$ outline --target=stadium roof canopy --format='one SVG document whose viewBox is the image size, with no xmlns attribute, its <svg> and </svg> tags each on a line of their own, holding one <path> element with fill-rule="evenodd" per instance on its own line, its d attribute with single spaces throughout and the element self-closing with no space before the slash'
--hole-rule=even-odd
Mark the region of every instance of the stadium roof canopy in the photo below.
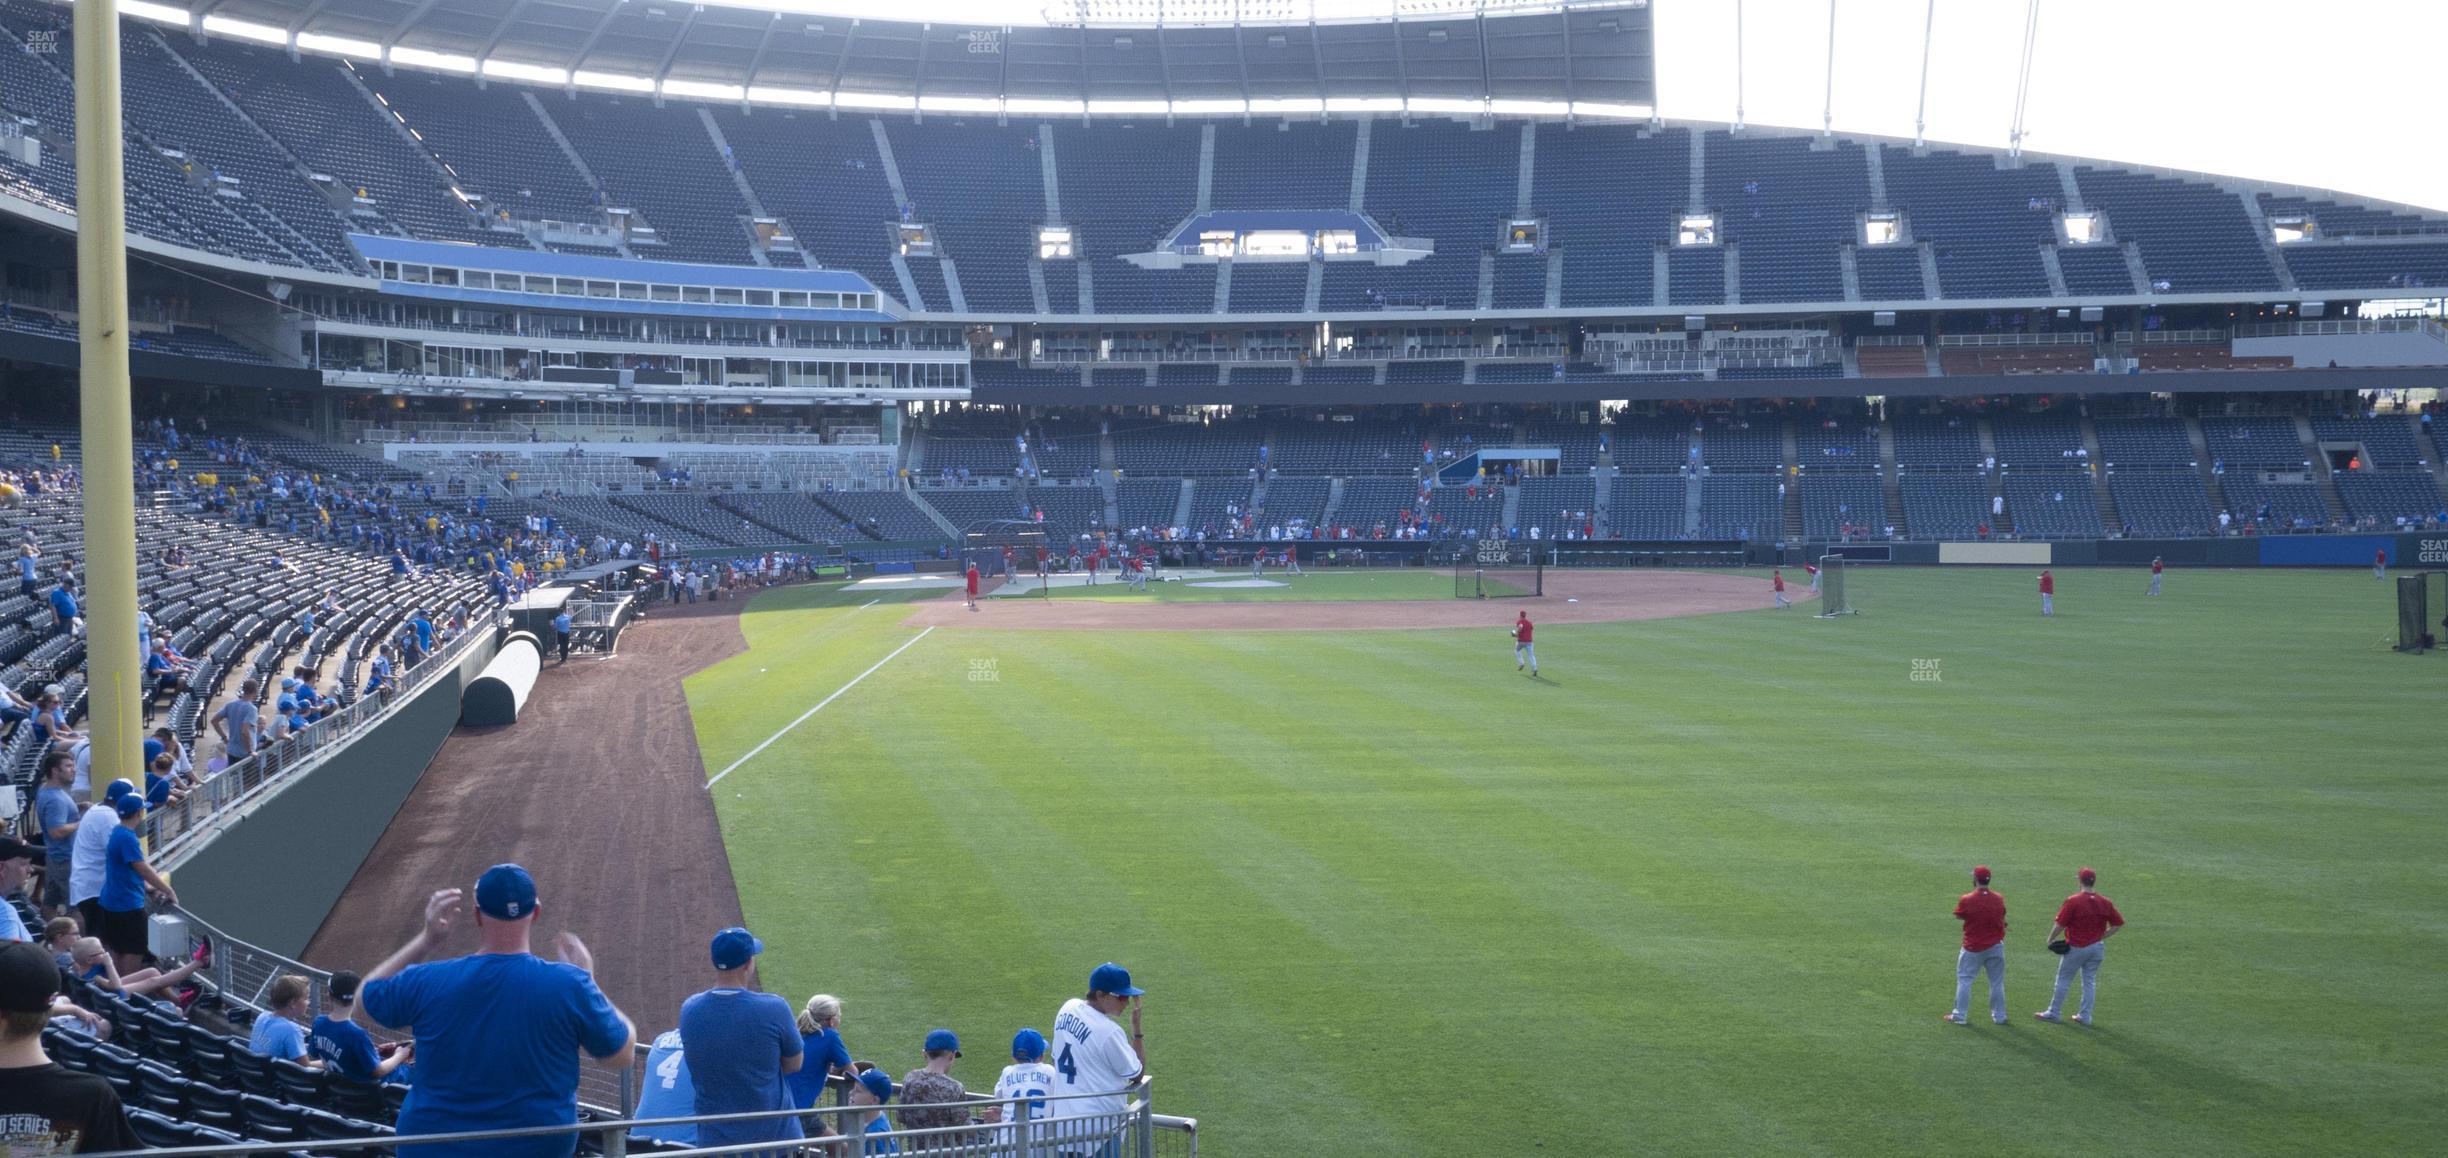
<svg viewBox="0 0 2448 1158">
<path fill-rule="evenodd" d="M 1058 0 L 1027 23 L 930 23 L 835 14 L 843 6 L 873 0 L 727 0 L 193 0 L 187 5 L 121 0 L 128 15 L 191 25 L 201 33 L 414 67 L 478 73 L 500 79 L 706 98 L 849 107 L 1050 114 L 1390 112 L 1647 115 L 1656 97 L 1648 0 L 1254 0 Z M 904 16 L 928 11 L 924 0 L 881 8 Z"/>
</svg>

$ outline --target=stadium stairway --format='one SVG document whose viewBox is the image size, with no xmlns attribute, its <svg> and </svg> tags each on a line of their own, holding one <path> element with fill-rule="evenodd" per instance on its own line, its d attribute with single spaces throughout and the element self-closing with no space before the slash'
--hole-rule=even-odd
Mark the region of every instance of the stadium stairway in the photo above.
<svg viewBox="0 0 2448 1158">
<path fill-rule="evenodd" d="M 923 497 L 923 493 L 914 487 L 905 492 L 911 503 L 915 507 L 942 530 L 947 539 L 957 542 L 961 541 L 963 530 Z"/>
<path fill-rule="evenodd" d="M 1996 462 L 1997 442 L 1993 427 L 1987 419 L 1978 419 L 1975 424 L 1979 439 L 1981 451 L 1987 461 Z M 2003 472 L 1993 470 L 1988 473 L 1986 480 L 1988 496 L 1994 503 L 2004 496 Z M 2002 536 L 2010 529 L 2012 512 L 2009 510 L 1992 518 L 1991 527 L 1994 534 Z M 1933 347 L 1931 356 L 1934 360 L 1936 355 Z M 1933 368 L 1933 374 L 1938 372 Z"/>
<path fill-rule="evenodd" d="M 1520 527 L 1521 487 L 1517 484 L 1505 486 L 1502 517 L 1503 525 L 1507 527 Z"/>
<path fill-rule="evenodd" d="M 1688 537 L 1696 537 L 1699 533 L 1702 521 L 1704 476 L 1697 472 L 1686 475 L 1685 489 L 1684 534 Z M 1695 445 L 1700 441 L 1696 435 L 1693 441 Z"/>
<path fill-rule="evenodd" d="M 1887 522 L 1908 538 L 1911 533 L 1903 500 L 1896 451 L 1896 438 L 1892 422 L 1882 419 L 1878 427 L 1880 451 L 1880 469 Z"/>
<path fill-rule="evenodd" d="M 1181 487 L 1172 517 L 1173 524 L 1177 526 L 1190 526 L 1195 503 L 1196 480 L 1184 477 L 1181 481 Z M 1253 490 L 1252 507 L 1261 507 L 1257 491 Z"/>
<path fill-rule="evenodd" d="M 1783 498 L 1782 515 L 1785 536 L 1788 541 L 1798 541 L 1804 536 L 1805 528 L 1799 487 L 1789 485 Z M 1781 481 L 1799 480 L 1799 459 L 1798 442 L 1792 421 L 1780 421 L 1780 442 L 1783 459 L 1780 468 Z"/>
<path fill-rule="evenodd" d="M 2207 440 L 2197 418 L 2188 415 L 2182 421 L 2213 514 L 2229 509 L 2221 480 L 2213 469 L 2213 460 L 2207 450 Z"/>
<path fill-rule="evenodd" d="M 2125 524 L 2114 501 L 2108 477 L 2108 461 L 2102 452 L 2094 419 L 2086 413 L 2079 417 L 2078 425 L 2092 468 L 2092 480 L 2103 527 L 2112 532 L 2120 531 Z"/>
<path fill-rule="evenodd" d="M 2336 482 L 2334 470 L 2326 455 L 2318 449 L 2318 440 L 2307 417 L 2298 414 L 2295 420 L 2298 437 L 2303 443 L 2307 460 L 2313 463 L 2314 479 L 2324 500 L 2333 516 L 2343 516 L 2350 510 L 2343 500 Z"/>
</svg>

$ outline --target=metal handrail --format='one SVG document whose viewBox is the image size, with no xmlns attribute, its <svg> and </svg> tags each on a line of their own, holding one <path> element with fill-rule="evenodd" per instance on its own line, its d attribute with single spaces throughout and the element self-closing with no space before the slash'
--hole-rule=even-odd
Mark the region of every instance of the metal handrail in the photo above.
<svg viewBox="0 0 2448 1158">
<path fill-rule="evenodd" d="M 409 1135 L 391 1134 L 352 1139 L 315 1139 L 310 1148 L 318 1154 L 391 1149 L 404 1145 L 431 1145 L 600 1133 L 603 1155 L 616 1158 L 625 1153 L 628 1136 L 633 1129 L 709 1123 L 740 1123 L 862 1114 L 875 1107 L 840 1105 L 781 1110 L 659 1118 L 620 1117 L 615 1119 L 504 1129 Z M 865 1133 L 834 1127 L 833 1138 L 903 1142 L 902 1150 L 1012 1154 L 1036 1149 L 1037 1137 L 1018 1137 L 1024 1127 L 1048 1128 L 1047 1124 L 1068 1119 L 1013 1120 L 1007 1112 L 1004 1121 Z M 1195 1148 L 1197 1119 L 1152 1114 L 1151 1079 L 1144 1076 L 1119 1093 L 1129 1100 L 1120 1112 L 1076 1116 L 1110 1121 L 1114 1125 L 1097 1131 L 1099 1145 L 1110 1139 L 1127 1138 L 1133 1154 L 1146 1158 L 1153 1154 L 1155 1130 L 1190 1134 Z M 281 1143 L 256 1142 L 116 1152 L 158 1158 L 218 1158 L 224 1156 L 293 1154 L 301 1148 L 296 1141 Z M 971 1096 L 962 1105 L 1003 1106 L 1024 1113 L 1027 1103 L 1071 1101 L 1110 1097 L 1112 1092 L 1003 1098 Z M 663 1152 L 674 1155 L 707 1156 L 750 1154 L 790 1148 L 791 1142 L 764 1141 Z M 969 1140 L 982 1134 L 1015 1136 L 982 1143 Z M 800 1142 L 815 1148 L 831 1144 L 826 1136 Z M 911 1141 L 938 1145 L 909 1146 Z"/>
<path fill-rule="evenodd" d="M 499 621 L 480 611 L 468 631 L 406 670 L 393 687 L 358 700 L 336 716 L 316 723 L 244 758 L 206 780 L 176 804 L 150 810 L 142 827 L 153 864 L 170 871 L 224 828 L 225 822 L 281 785 L 318 766 L 333 751 L 391 713 L 445 671 L 478 640 L 495 631 Z"/>
</svg>

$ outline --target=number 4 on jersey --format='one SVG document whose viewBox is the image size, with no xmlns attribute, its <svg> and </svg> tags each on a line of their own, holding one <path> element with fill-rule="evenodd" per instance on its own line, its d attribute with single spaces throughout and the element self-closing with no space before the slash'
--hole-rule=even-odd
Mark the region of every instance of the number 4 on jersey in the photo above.
<svg viewBox="0 0 2448 1158">
<path fill-rule="evenodd" d="M 1064 1044 L 1056 1064 L 1057 1071 L 1063 1075 L 1066 1084 L 1076 1084 L 1077 1070 L 1072 1058 L 1072 1047 L 1068 1044 Z"/>
</svg>

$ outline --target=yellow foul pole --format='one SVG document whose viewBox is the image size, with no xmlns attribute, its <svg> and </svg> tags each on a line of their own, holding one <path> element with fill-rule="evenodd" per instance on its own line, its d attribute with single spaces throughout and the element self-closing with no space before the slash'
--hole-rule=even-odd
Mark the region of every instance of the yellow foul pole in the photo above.
<svg viewBox="0 0 2448 1158">
<path fill-rule="evenodd" d="M 93 782 L 97 788 L 120 776 L 141 780 L 140 662 L 136 626 L 136 551 L 126 263 L 119 19 L 117 0 L 75 0 L 74 50 L 81 372 L 82 460 L 85 545 L 83 609 L 88 622 L 87 655 Z"/>
</svg>

